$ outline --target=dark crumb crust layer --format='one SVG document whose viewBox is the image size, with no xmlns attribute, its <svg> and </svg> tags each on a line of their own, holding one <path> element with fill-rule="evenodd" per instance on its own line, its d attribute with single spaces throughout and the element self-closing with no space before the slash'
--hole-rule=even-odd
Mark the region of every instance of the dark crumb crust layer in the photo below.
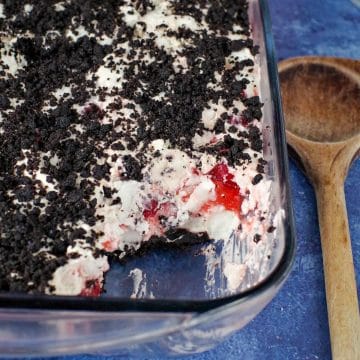
<svg viewBox="0 0 360 360">
<path fill-rule="evenodd" d="M 142 246 L 137 250 L 130 248 L 127 249 L 127 256 L 119 261 L 123 262 L 127 262 L 130 258 L 135 257 L 139 257 L 144 255 L 150 251 L 161 248 L 162 249 L 168 249 L 168 248 L 181 250 L 193 245 L 200 244 L 204 244 L 211 241 L 211 240 L 206 233 L 195 234 L 188 231 L 184 229 L 173 229 L 168 231 L 162 236 L 152 236 L 148 241 L 144 242 Z M 119 252 L 115 252 L 111 253 L 107 253 L 109 257 L 118 261 Z"/>
<path fill-rule="evenodd" d="M 250 129 L 242 141 L 228 134 L 221 145 L 205 147 L 203 151 L 218 154 L 219 146 L 227 148 L 218 157 L 225 157 L 231 165 L 247 160 L 244 148 L 262 151 L 261 133 L 250 124 L 261 117 L 261 104 L 258 97 L 247 98 L 242 94 L 248 83 L 246 78 L 237 81 L 236 76 L 244 67 L 254 66 L 251 60 L 235 62 L 233 68 L 224 72 L 221 90 L 207 90 L 206 84 L 213 81 L 214 72 L 224 69 L 225 59 L 232 51 L 247 48 L 254 54 L 258 51 L 250 39 L 231 41 L 226 36 L 234 24 L 242 25 L 241 33 L 248 36 L 250 32 L 246 0 L 172 1 L 175 13 L 179 15 L 189 15 L 200 21 L 205 16 L 199 9 L 210 4 L 205 20 L 217 36 L 182 29 L 167 35 L 179 38 L 192 37 L 194 46 L 184 49 L 184 54 L 191 70 L 185 74 L 174 73 L 172 57 L 155 45 L 154 39 L 134 39 L 134 29 L 127 26 L 122 16 L 116 16 L 117 8 L 123 2 L 116 0 L 75 0 L 66 4 L 64 11 L 55 11 L 54 5 L 58 1 L 30 0 L 25 3 L 32 6 L 31 16 L 23 12 L 24 2 L 19 0 L 4 2 L 5 19 L 0 18 L 0 33 L 17 38 L 13 51 L 26 59 L 27 65 L 14 76 L 6 76 L 7 68 L 3 65 L 0 74 L 0 108 L 2 119 L 0 137 L 0 291 L 44 293 L 55 270 L 69 260 L 65 250 L 78 239 L 83 239 L 92 247 L 99 234 L 85 232 L 77 223 L 82 222 L 90 226 L 103 219 L 96 218 L 96 199 L 92 198 L 97 181 L 109 178 L 110 167 L 106 162 L 100 166 L 96 160 L 105 157 L 104 148 L 134 150 L 139 142 L 143 141 L 143 147 L 135 157 L 129 156 L 123 159 L 125 164 L 124 179 L 142 180 L 143 154 L 152 140 L 162 138 L 191 154 L 193 135 L 202 133 L 201 114 L 209 101 L 217 102 L 220 97 L 226 100 L 224 104 L 229 110 L 239 98 L 246 107 L 241 116 Z M 154 63 L 141 65 L 138 73 L 133 72 L 137 61 L 132 58 L 125 73 L 125 84 L 117 93 L 119 100 L 113 104 L 113 108 L 121 108 L 121 97 L 130 99 L 140 106 L 146 118 L 134 112 L 138 125 L 136 135 L 114 130 L 113 125 L 99 123 L 105 114 L 94 104 L 88 106 L 82 115 L 72 109 L 73 104 L 85 105 L 94 93 L 95 79 L 86 79 L 86 73 L 104 64 L 104 57 L 127 40 L 135 51 L 142 49 L 150 52 L 155 59 Z M 96 36 L 112 36 L 116 27 L 120 28 L 112 45 L 100 45 L 94 38 L 85 35 L 72 42 L 65 34 L 73 19 Z M 47 182 L 60 184 L 55 191 L 47 191 L 35 176 L 38 171 L 46 176 Z M 57 100 L 50 93 L 70 83 L 74 85 L 69 95 Z M 149 0 L 136 0 L 136 7 L 141 14 L 146 14 L 153 6 Z M 167 93 L 171 105 L 154 100 L 153 96 L 162 91 Z M 114 204 L 119 201 L 111 188 L 104 188 L 105 197 L 114 198 Z M 231 114 L 218 118 L 217 129 L 223 129 L 226 116 Z M 136 90 L 144 83 L 148 84 L 147 91 L 140 94 Z M 42 110 L 44 102 L 49 102 L 52 107 L 47 113 Z M 76 123 L 82 125 L 85 131 L 79 133 L 75 128 Z M 55 154 L 59 160 L 55 166 L 50 160 Z M 27 152 L 27 162 L 17 166 L 24 156 Z M 50 153 L 40 161 L 39 153 Z M 22 100 L 15 105 L 11 105 L 11 99 Z M 45 35 L 57 30 L 58 36 Z M 260 174 L 263 167 L 259 156 Z M 207 60 L 203 62 L 198 61 L 199 56 Z M 261 181 L 259 174 L 253 182 Z M 154 239 L 149 244 L 162 242 Z M 95 94 L 101 97 L 102 89 Z M 24 36 L 28 32 L 35 37 Z M 0 49 L 6 45 L 0 41 Z M 199 241 L 207 240 L 201 235 Z M 40 252 L 45 247 L 48 252 Z"/>
</svg>

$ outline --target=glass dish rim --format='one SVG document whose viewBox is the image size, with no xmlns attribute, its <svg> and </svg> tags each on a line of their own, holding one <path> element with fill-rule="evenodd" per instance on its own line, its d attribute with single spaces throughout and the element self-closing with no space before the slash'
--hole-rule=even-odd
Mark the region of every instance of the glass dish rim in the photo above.
<svg viewBox="0 0 360 360">
<path fill-rule="evenodd" d="M 274 285 L 281 283 L 291 270 L 295 254 L 295 237 L 292 205 L 289 182 L 289 175 L 283 115 L 281 103 L 279 82 L 277 70 L 277 64 L 271 28 L 271 20 L 267 0 L 258 0 L 260 15 L 262 21 L 263 33 L 267 63 L 271 99 L 273 107 L 275 143 L 278 153 L 280 182 L 285 190 L 286 201 L 284 208 L 286 215 L 284 224 L 285 240 L 284 252 L 278 264 L 268 276 L 256 285 L 249 289 L 240 293 L 216 299 L 202 300 L 178 300 L 166 299 L 162 300 L 152 299 L 132 299 L 116 297 L 108 298 L 95 298 L 42 295 L 14 294 L 0 293 L 0 310 L 4 308 L 19 309 L 35 309 L 48 310 L 110 312 L 141 312 L 164 313 L 203 313 L 223 306 L 245 301 L 259 295 Z"/>
</svg>

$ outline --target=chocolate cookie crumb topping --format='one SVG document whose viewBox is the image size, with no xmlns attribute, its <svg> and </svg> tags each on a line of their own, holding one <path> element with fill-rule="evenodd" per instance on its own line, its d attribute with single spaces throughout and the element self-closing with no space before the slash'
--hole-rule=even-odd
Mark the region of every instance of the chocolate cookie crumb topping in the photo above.
<svg viewBox="0 0 360 360">
<path fill-rule="evenodd" d="M 248 200 L 251 186 L 259 184 L 265 175 L 265 162 L 262 158 L 263 143 L 261 130 L 262 104 L 256 90 L 255 55 L 258 51 L 251 38 L 247 0 L 199 0 L 192 2 L 169 0 L 159 3 L 152 0 L 57 1 L 27 0 L 26 5 L 20 1 L 7 1 L 2 4 L 0 24 L 0 254 L 0 291 L 77 295 L 99 295 L 103 285 L 103 275 L 108 269 L 107 255 L 115 254 L 121 259 L 157 246 L 180 246 L 211 241 L 211 237 L 220 236 L 206 223 L 223 211 L 223 216 L 231 216 L 236 231 L 241 231 L 242 203 Z M 258 174 L 249 176 L 243 186 L 241 179 L 248 167 Z M 257 233 L 252 240 L 257 243 L 262 237 Z M 261 217 L 261 209 L 255 215 Z"/>
</svg>

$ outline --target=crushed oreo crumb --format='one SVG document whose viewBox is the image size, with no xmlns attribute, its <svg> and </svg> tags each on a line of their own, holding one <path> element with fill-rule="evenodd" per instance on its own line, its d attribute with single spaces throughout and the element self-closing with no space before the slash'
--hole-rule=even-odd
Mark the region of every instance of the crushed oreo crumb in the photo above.
<svg viewBox="0 0 360 360">
<path fill-rule="evenodd" d="M 255 185 L 259 183 L 263 178 L 263 175 L 259 174 L 257 174 L 252 180 L 252 184 Z"/>
<path fill-rule="evenodd" d="M 261 241 L 261 235 L 259 234 L 255 234 L 253 240 L 256 244 L 257 243 Z"/>
</svg>

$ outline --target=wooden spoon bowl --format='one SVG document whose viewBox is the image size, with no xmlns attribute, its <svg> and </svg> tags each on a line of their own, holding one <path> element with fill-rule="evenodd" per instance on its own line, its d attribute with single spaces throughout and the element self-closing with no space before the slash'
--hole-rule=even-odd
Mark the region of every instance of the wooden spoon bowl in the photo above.
<svg viewBox="0 0 360 360">
<path fill-rule="evenodd" d="M 309 140 L 321 142 L 333 142 L 342 141 L 354 136 L 359 130 L 359 107 L 360 89 L 356 81 L 348 75 L 352 73 L 341 72 L 333 66 L 322 63 L 300 63 L 281 72 L 281 79 L 283 95 L 283 101 L 286 112 L 287 129 L 291 132 Z"/>
<path fill-rule="evenodd" d="M 315 189 L 317 201 L 323 258 L 330 333 L 333 359 L 351 360 L 360 359 L 360 319 L 354 270 L 344 194 L 344 182 L 350 165 L 359 154 L 360 144 L 360 62 L 348 59 L 317 57 L 302 57 L 285 60 L 279 64 L 279 70 L 286 126 L 287 140 L 290 146 L 296 152 L 297 157 Z"/>
</svg>

